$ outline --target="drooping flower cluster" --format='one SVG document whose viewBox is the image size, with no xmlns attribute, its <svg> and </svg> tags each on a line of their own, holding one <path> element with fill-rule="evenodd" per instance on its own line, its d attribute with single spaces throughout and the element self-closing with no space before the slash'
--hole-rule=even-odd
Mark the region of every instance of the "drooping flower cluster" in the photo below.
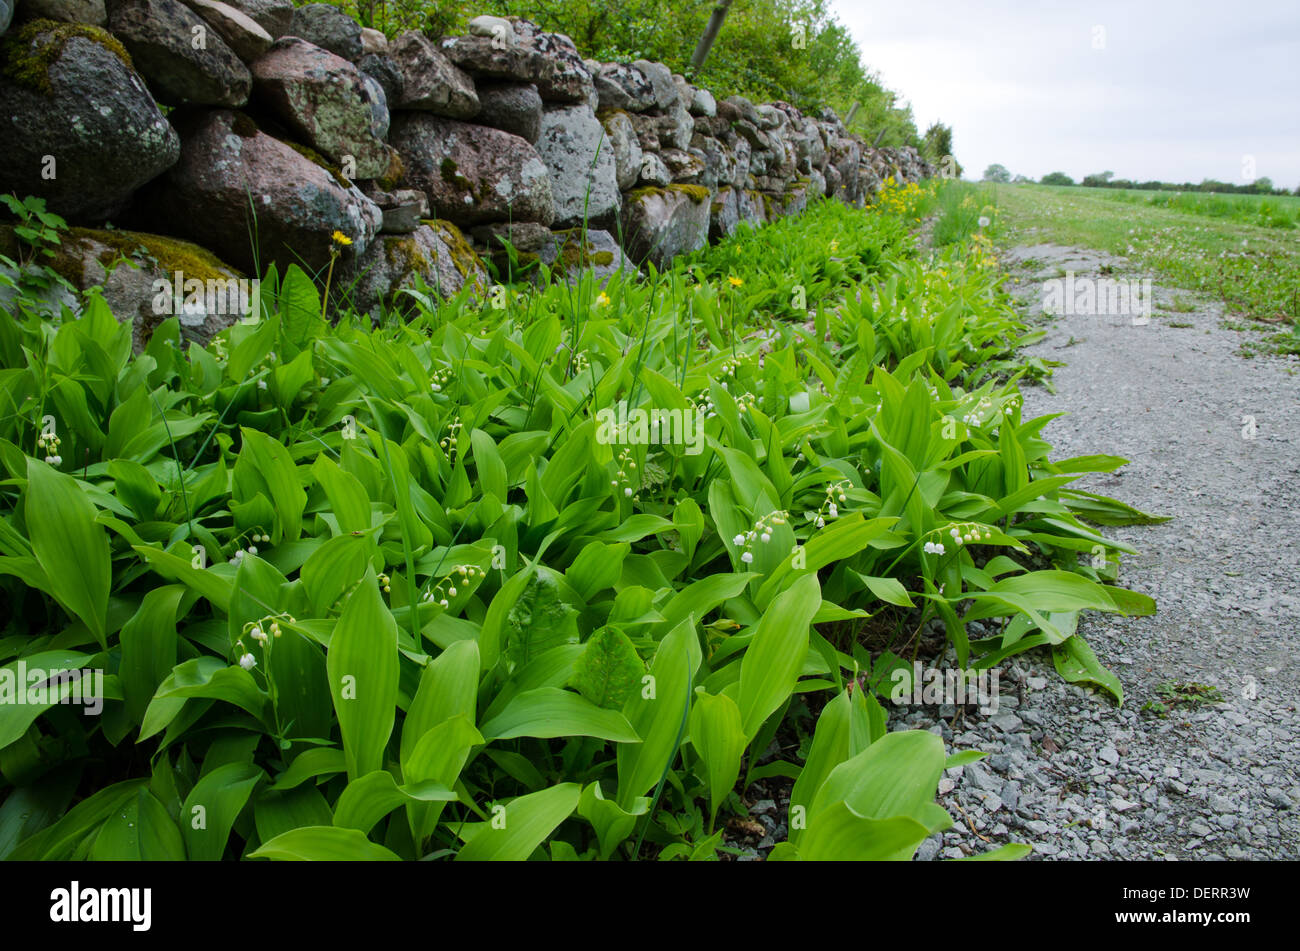
<svg viewBox="0 0 1300 951">
<path fill-rule="evenodd" d="M 51 466 L 60 466 L 63 458 L 56 452 L 61 441 L 54 432 L 43 432 L 38 435 L 37 442 L 38 451 L 44 451 L 46 455 L 44 461 Z"/>
<path fill-rule="evenodd" d="M 462 427 L 461 417 L 458 413 L 454 419 L 448 426 L 448 436 L 442 438 L 439 443 L 440 447 L 446 452 L 449 458 L 453 458 L 458 449 L 459 438 L 459 434 Z"/>
<path fill-rule="evenodd" d="M 455 579 L 459 578 L 462 582 L 486 575 L 486 570 L 474 565 L 461 564 L 454 567 L 451 573 L 423 594 L 422 598 L 423 602 L 435 602 L 441 607 L 446 609 L 449 605 L 449 599 L 457 596 L 458 592 Z M 447 586 L 444 592 L 444 585 Z"/>
<path fill-rule="evenodd" d="M 282 630 L 279 621 L 283 618 L 289 625 L 297 622 L 291 614 L 266 615 L 259 620 L 245 623 L 243 630 L 244 636 L 249 638 L 266 653 L 269 649 L 272 641 L 282 636 Z M 239 654 L 238 663 L 244 670 L 250 670 L 256 666 L 256 657 L 245 645 L 242 637 L 236 641 L 236 647 Z"/>
<path fill-rule="evenodd" d="M 987 527 L 972 523 L 957 523 L 949 528 L 949 534 L 955 545 L 960 546 L 964 544 L 975 543 L 981 541 L 989 541 L 992 537 Z"/>
<path fill-rule="evenodd" d="M 250 543 L 246 549 L 237 549 L 232 557 L 228 559 L 228 563 L 237 566 L 240 564 L 247 555 L 257 555 L 259 550 L 256 543 L 268 543 L 272 540 L 268 534 L 262 533 L 255 533 L 250 536 L 251 545 Z"/>
<path fill-rule="evenodd" d="M 744 549 L 741 554 L 741 561 L 746 564 L 751 564 L 753 560 L 753 545 L 756 540 L 761 544 L 767 545 L 771 542 L 773 529 L 778 526 L 785 525 L 788 519 L 788 512 L 777 510 L 755 521 L 753 528 L 743 533 L 739 533 L 733 537 L 733 544 Z"/>
<path fill-rule="evenodd" d="M 623 496 L 639 501 L 633 479 L 628 474 L 627 470 L 637 470 L 637 464 L 630 449 L 624 448 L 619 453 L 617 460 L 618 468 L 616 477 L 611 480 L 611 485 L 616 489 L 622 487 Z M 640 486 L 640 479 L 638 475 L 635 486 Z"/>
<path fill-rule="evenodd" d="M 834 519 L 839 517 L 839 505 L 847 501 L 846 489 L 852 488 L 852 483 L 846 480 L 827 484 L 825 500 L 817 511 L 805 511 L 805 518 L 813 522 L 818 529 L 823 528 L 827 518 Z"/>
<path fill-rule="evenodd" d="M 992 406 L 992 400 L 987 397 L 983 397 L 976 405 L 971 412 L 963 416 L 963 423 L 972 426 L 980 426 L 985 422 L 988 414 L 991 410 Z"/>
<path fill-rule="evenodd" d="M 441 392 L 445 386 L 452 380 L 453 374 L 451 368 L 434 368 L 430 376 L 430 384 L 432 392 Z"/>
</svg>

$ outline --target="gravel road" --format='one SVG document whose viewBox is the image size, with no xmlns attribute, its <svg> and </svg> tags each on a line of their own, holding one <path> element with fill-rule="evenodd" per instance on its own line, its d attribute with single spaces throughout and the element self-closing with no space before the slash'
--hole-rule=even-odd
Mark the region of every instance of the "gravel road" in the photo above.
<svg viewBox="0 0 1300 951">
<path fill-rule="evenodd" d="M 1238 352 L 1244 334 L 1221 327 L 1222 306 L 1155 283 L 1155 313 L 1140 327 L 1128 315 L 1042 317 L 1043 283 L 1073 270 L 1077 278 L 1127 275 L 1128 262 L 1091 251 L 1042 245 L 1013 249 L 1001 258 L 1013 278 L 1012 291 L 1049 331 L 1028 353 L 1067 363 L 1054 371 L 1055 396 L 1042 387 L 1026 386 L 1024 417 L 1066 412 L 1044 431 L 1058 458 L 1089 453 L 1121 454 L 1131 462 L 1113 474 L 1084 477 L 1075 486 L 1115 497 L 1145 511 L 1173 517 L 1163 524 L 1104 529 L 1141 553 L 1123 560 L 1118 583 L 1156 598 L 1159 614 L 1142 619 L 1089 613 L 1078 629 L 1122 683 L 1127 700 L 1121 709 L 1107 695 L 1064 683 L 1044 651 L 1022 655 L 1003 668 L 999 710 L 986 718 L 969 706 L 954 721 L 954 708 L 898 707 L 891 714 L 891 729 L 914 727 L 939 731 L 954 749 L 982 749 L 991 757 L 945 774 L 939 799 L 962 827 L 926 841 L 920 859 L 956 857 L 1015 841 L 1032 843 L 1035 859 L 1300 859 L 1300 522 L 1300 360 L 1273 356 L 1245 359 Z M 1216 687 L 1223 700 L 1174 707 L 1164 716 L 1143 707 L 1168 689 L 1195 690 Z M 1189 313 L 1168 310 L 1183 301 L 1195 302 Z"/>
</svg>

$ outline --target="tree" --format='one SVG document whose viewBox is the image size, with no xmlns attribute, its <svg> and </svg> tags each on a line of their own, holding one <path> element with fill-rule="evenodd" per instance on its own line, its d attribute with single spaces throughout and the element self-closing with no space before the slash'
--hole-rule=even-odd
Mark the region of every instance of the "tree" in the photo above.
<svg viewBox="0 0 1300 951">
<path fill-rule="evenodd" d="M 1096 173 L 1085 176 L 1081 183 L 1084 187 L 1108 187 L 1114 176 L 1113 172 L 1108 170 L 1101 173 Z"/>
<path fill-rule="evenodd" d="M 1056 171 L 1043 176 L 1039 183 L 1046 185 L 1056 185 L 1071 186 L 1075 185 L 1074 180 L 1063 172 Z"/>
<path fill-rule="evenodd" d="M 987 167 L 983 175 L 983 180 L 986 181 L 1000 183 L 1009 183 L 1011 180 L 1011 173 L 1003 165 L 995 163 Z"/>
<path fill-rule="evenodd" d="M 955 165 L 952 146 L 953 134 L 951 126 L 936 121 L 929 126 L 925 132 L 923 153 L 932 164 L 938 166 L 945 164 L 945 160 L 949 160 Z"/>
<path fill-rule="evenodd" d="M 723 24 L 733 0 L 719 0 L 711 14 L 704 32 L 701 36 L 692 56 L 690 63 L 692 69 L 699 70 L 703 65 Z"/>
<path fill-rule="evenodd" d="M 1274 185 L 1270 178 L 1266 177 L 1256 178 L 1253 184 L 1254 190 L 1264 194 L 1270 194 L 1274 189 Z"/>
</svg>

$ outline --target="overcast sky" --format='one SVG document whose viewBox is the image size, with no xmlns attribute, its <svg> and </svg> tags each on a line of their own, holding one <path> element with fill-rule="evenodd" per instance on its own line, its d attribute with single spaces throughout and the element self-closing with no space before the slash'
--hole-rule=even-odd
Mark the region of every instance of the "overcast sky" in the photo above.
<svg viewBox="0 0 1300 951">
<path fill-rule="evenodd" d="M 1300 187 L 1300 0 L 1239 0 L 1229 3 L 1194 0 L 1020 0 L 832 0 L 835 14 L 852 32 L 868 64 L 911 105 L 920 131 L 937 119 L 954 127 L 954 151 L 967 177 L 978 177 L 991 162 L 1036 179 L 1057 169 L 1075 177 L 1111 169 L 1120 178 L 1199 182 L 1207 177 L 1234 183 L 1267 175 L 1280 187 Z"/>
</svg>

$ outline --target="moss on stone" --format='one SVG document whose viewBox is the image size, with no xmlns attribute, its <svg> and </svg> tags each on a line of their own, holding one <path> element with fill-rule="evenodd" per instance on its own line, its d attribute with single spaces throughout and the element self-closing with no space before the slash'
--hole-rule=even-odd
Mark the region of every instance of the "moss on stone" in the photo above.
<svg viewBox="0 0 1300 951">
<path fill-rule="evenodd" d="M 614 258 L 613 252 L 607 251 L 599 251 L 589 257 L 593 264 L 604 267 L 612 265 Z"/>
<path fill-rule="evenodd" d="M 700 185 L 678 184 L 668 186 L 669 190 L 686 194 L 691 199 L 694 204 L 698 205 L 710 199 L 712 193 L 708 188 Z"/>
<path fill-rule="evenodd" d="M 352 187 L 353 183 L 341 171 L 338 167 L 333 165 L 323 156 L 315 150 L 286 138 L 278 138 L 278 140 L 330 174 L 337 184 L 344 189 Z"/>
<path fill-rule="evenodd" d="M 471 271 L 481 268 L 481 260 L 457 226 L 441 218 L 425 222 L 439 232 L 443 241 L 448 247 L 452 264 L 463 278 L 468 278 Z"/>
<path fill-rule="evenodd" d="M 626 110 L 615 108 L 605 108 L 603 109 L 598 109 L 596 113 L 596 117 L 602 124 L 609 119 L 618 115 L 623 115 L 628 117 L 630 122 L 630 117 Z"/>
<path fill-rule="evenodd" d="M 443 180 L 460 191 L 470 192 L 473 196 L 474 188 L 473 183 L 465 176 L 459 172 L 457 163 L 449 157 L 444 157 L 440 165 L 440 173 Z"/>
<path fill-rule="evenodd" d="M 88 257 L 88 244 L 100 245 L 94 256 L 106 272 L 124 258 L 155 268 L 170 278 L 178 270 L 187 279 L 195 278 L 203 281 L 237 279 L 244 275 L 201 246 L 173 237 L 133 231 L 95 229 L 73 226 L 64 233 L 53 257 L 43 257 L 41 261 L 78 288 L 87 285 L 85 270 Z M 0 226 L 0 252 L 15 258 L 19 247 L 10 226 Z"/>
<path fill-rule="evenodd" d="M 385 259 L 390 268 L 407 273 L 415 271 L 426 273 L 431 269 L 432 263 L 424 250 L 415 239 L 407 235 L 385 235 L 382 240 Z"/>
<path fill-rule="evenodd" d="M 393 149 L 389 151 L 390 159 L 389 165 L 383 176 L 376 180 L 377 185 L 384 191 L 391 191 L 398 187 L 406 173 L 406 166 L 397 150 Z"/>
<path fill-rule="evenodd" d="M 258 134 L 259 130 L 256 122 L 245 113 L 237 111 L 231 124 L 231 128 L 234 133 L 242 138 L 251 138 Z"/>
<path fill-rule="evenodd" d="M 108 32 L 100 28 L 81 23 L 64 23 L 46 19 L 36 19 L 26 24 L 3 43 L 4 74 L 20 85 L 48 95 L 53 92 L 48 71 L 60 58 L 67 43 L 73 38 L 80 37 L 94 42 L 116 56 L 130 70 L 134 70 L 132 59 L 120 42 Z M 42 36 L 46 37 L 45 42 L 38 42 Z"/>
<path fill-rule="evenodd" d="M 632 190 L 627 193 L 627 198 L 628 202 L 636 202 L 647 197 L 661 196 L 666 190 L 658 186 L 644 186 Z"/>
</svg>

